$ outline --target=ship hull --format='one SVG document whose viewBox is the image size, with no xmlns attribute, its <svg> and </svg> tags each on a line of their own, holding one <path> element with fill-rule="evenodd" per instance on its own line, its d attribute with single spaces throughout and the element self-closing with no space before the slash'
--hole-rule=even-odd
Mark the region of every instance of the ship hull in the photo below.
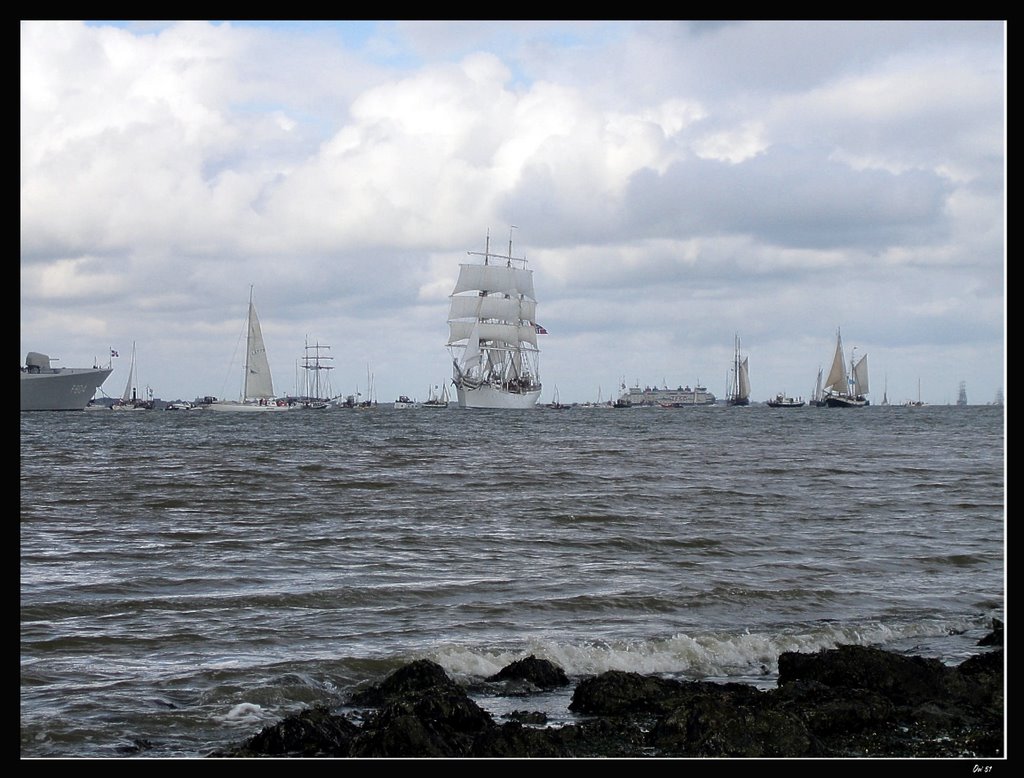
<svg viewBox="0 0 1024 778">
<path fill-rule="evenodd" d="M 519 393 L 506 392 L 486 384 L 473 388 L 462 386 L 456 386 L 458 404 L 460 408 L 490 409 L 530 409 L 535 407 L 541 393 L 540 389 Z"/>
<path fill-rule="evenodd" d="M 649 407 L 666 406 L 670 407 L 713 406 L 716 402 L 716 396 L 709 392 L 703 387 L 670 389 L 649 387 L 642 390 L 638 387 L 633 387 L 620 398 L 631 407 Z"/>
<path fill-rule="evenodd" d="M 112 369 L 100 368 L 61 368 L 53 372 L 21 373 L 21 411 L 62 410 L 84 410 L 95 392 L 112 372 Z"/>
<path fill-rule="evenodd" d="M 831 396 L 825 398 L 825 403 L 826 407 L 855 408 L 864 407 L 870 404 L 868 400 L 858 398 L 843 396 Z"/>
<path fill-rule="evenodd" d="M 248 413 L 256 413 L 281 412 L 291 410 L 293 406 L 272 404 L 263 405 L 237 402 L 217 402 L 206 405 L 200 406 L 203 410 L 215 412 Z"/>
</svg>

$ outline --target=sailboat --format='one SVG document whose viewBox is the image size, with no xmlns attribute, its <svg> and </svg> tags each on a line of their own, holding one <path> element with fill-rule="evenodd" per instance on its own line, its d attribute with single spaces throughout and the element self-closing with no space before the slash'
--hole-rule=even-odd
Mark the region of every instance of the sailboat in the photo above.
<svg viewBox="0 0 1024 778">
<path fill-rule="evenodd" d="M 824 399 L 824 394 L 822 386 L 823 382 L 823 369 L 819 366 L 816 383 L 810 399 L 808 403 L 810 407 L 825 407 L 826 403 Z"/>
<path fill-rule="evenodd" d="M 368 364 L 367 369 L 367 399 L 356 403 L 354 407 L 358 409 L 368 410 L 377 408 L 376 392 L 374 386 L 374 379 Z M 361 396 L 357 390 L 356 397 Z"/>
<path fill-rule="evenodd" d="M 428 393 L 428 399 L 422 403 L 420 403 L 420 407 L 424 408 L 447 409 L 449 405 L 450 399 L 446 384 L 443 385 L 439 395 L 436 386 L 432 387 Z"/>
<path fill-rule="evenodd" d="M 562 403 L 560 401 L 558 389 L 556 384 L 554 392 L 553 401 L 545 406 L 550 409 L 567 409 L 571 406 Z"/>
<path fill-rule="evenodd" d="M 513 257 L 511 233 L 507 255 L 490 253 L 488 233 L 484 252 L 467 252 L 471 255 L 484 257 L 482 264 L 461 264 L 459 276 L 450 298 L 448 346 L 453 359 L 453 379 L 460 408 L 528 409 L 534 407 L 541 393 L 537 336 L 546 332 L 536 321 L 536 303 L 532 271 L 526 268 L 526 259 Z"/>
<path fill-rule="evenodd" d="M 735 340 L 735 349 L 734 364 L 732 374 L 732 385 L 727 398 L 727 406 L 749 406 L 750 387 L 747 357 L 740 358 L 740 341 L 737 333 Z"/>
<path fill-rule="evenodd" d="M 250 287 L 247 326 L 246 359 L 244 373 L 244 384 L 242 396 L 238 401 L 214 401 L 203 404 L 202 408 L 206 410 L 229 412 L 263 412 L 286 411 L 293 407 L 283 400 L 278 400 L 275 396 L 270 368 L 260 324 L 253 300 L 252 287 Z"/>
<path fill-rule="evenodd" d="M 926 404 L 922 402 L 921 397 L 921 382 L 919 377 L 918 382 L 918 395 L 916 401 L 911 401 L 909 400 L 904 404 L 909 407 L 922 407 Z"/>
<path fill-rule="evenodd" d="M 325 352 L 330 350 L 331 346 L 319 344 L 310 345 L 306 339 L 302 366 L 305 373 L 304 395 L 301 400 L 301 407 L 311 409 L 328 409 L 331 398 L 329 371 L 333 369 L 333 365 L 325 364 L 334 358 Z"/>
<path fill-rule="evenodd" d="M 124 411 L 148 410 L 152 407 L 152 403 L 145 401 L 139 399 L 137 395 L 136 378 L 136 345 L 133 340 L 133 344 L 128 376 L 125 388 L 120 399 L 110 407 L 113 410 Z"/>
<path fill-rule="evenodd" d="M 825 393 L 823 398 L 827 407 L 863 407 L 870 404 L 865 395 L 869 392 L 867 358 L 866 354 L 857 360 L 854 353 L 856 349 L 851 350 L 850 368 L 848 373 L 845 366 L 843 349 L 840 331 L 837 329 L 837 344 L 832 364 L 824 385 Z"/>
</svg>

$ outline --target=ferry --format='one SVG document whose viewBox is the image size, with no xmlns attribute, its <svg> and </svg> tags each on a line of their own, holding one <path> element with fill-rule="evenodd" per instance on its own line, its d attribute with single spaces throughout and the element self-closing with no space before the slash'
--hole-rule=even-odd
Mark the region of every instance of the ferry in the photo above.
<svg viewBox="0 0 1024 778">
<path fill-rule="evenodd" d="M 619 400 L 629 403 L 629 407 L 664 407 L 668 408 L 698 406 L 709 406 L 716 404 L 716 397 L 703 386 L 696 385 L 692 388 L 688 385 L 670 389 L 666 387 L 656 388 L 648 386 L 642 389 L 638 385 L 628 389 L 628 393 L 624 391 Z"/>
</svg>

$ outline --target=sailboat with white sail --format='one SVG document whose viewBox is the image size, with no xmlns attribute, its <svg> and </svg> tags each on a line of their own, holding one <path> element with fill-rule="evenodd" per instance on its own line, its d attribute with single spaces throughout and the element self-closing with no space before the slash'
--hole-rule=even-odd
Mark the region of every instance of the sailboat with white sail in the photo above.
<svg viewBox="0 0 1024 778">
<path fill-rule="evenodd" d="M 247 323 L 246 356 L 242 396 L 238 401 L 216 400 L 201 406 L 204 410 L 227 412 L 266 412 L 285 411 L 297 406 L 289 405 L 287 401 L 278 399 L 274 393 L 273 382 L 265 345 L 259 320 L 253 300 L 252 286 L 250 289 Z"/>
<path fill-rule="evenodd" d="M 139 399 L 136 383 L 136 343 L 133 341 L 129 372 L 125 388 L 120 399 L 115 404 L 111 405 L 111 409 L 117 411 L 132 411 L 147 410 L 152 408 L 152 401 L 147 401 Z"/>
<path fill-rule="evenodd" d="M 490 253 L 488 233 L 484 252 L 467 252 L 483 258 L 482 264 L 462 264 L 457 282 L 450 297 L 448 346 L 453 359 L 453 377 L 459 408 L 527 409 L 535 407 L 542 390 L 539 374 L 539 352 L 537 336 L 546 332 L 536 321 L 536 302 L 532 271 L 528 269 L 525 257 L 513 257 L 511 233 L 507 254 Z"/>
<path fill-rule="evenodd" d="M 735 340 L 735 350 L 732 374 L 732 384 L 726 401 L 728 406 L 747 406 L 750 402 L 750 388 L 748 358 L 740 356 L 740 340 L 737 333 Z"/>
<path fill-rule="evenodd" d="M 447 385 L 442 385 L 439 393 L 436 385 L 429 390 L 427 400 L 419 404 L 420 408 L 446 409 L 449 407 L 450 397 L 448 392 Z"/>
<path fill-rule="evenodd" d="M 823 380 L 823 369 L 819 367 L 815 386 L 808 404 L 812 407 L 825 407 L 826 403 L 824 399 Z"/>
<path fill-rule="evenodd" d="M 869 391 L 867 354 L 856 359 L 856 349 L 851 350 L 849 371 L 845 365 L 841 333 L 837 329 L 837 343 L 832 364 L 824 385 L 825 393 L 823 399 L 828 407 L 865 407 L 871 403 L 865 398 Z"/>
</svg>

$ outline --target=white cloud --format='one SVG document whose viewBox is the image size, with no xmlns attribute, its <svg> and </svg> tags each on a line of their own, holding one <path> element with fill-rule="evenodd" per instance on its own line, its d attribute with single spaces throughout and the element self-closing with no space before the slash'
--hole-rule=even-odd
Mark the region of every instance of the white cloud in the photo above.
<svg viewBox="0 0 1024 778">
<path fill-rule="evenodd" d="M 189 397 L 209 393 L 221 377 L 253 283 L 275 369 L 289 375 L 306 335 L 336 343 L 338 381 L 354 385 L 371 361 L 382 396 L 436 383 L 447 373 L 445 306 L 460 261 L 485 240 L 506 241 L 510 224 L 536 275 L 541 318 L 551 333 L 543 339 L 542 374 L 557 380 L 562 401 L 591 399 L 598 384 L 610 390 L 621 378 L 712 383 L 728 367 L 736 330 L 750 347 L 756 400 L 811 381 L 838 325 L 872 351 L 875 365 L 889 360 L 889 387 L 921 377 L 942 402 L 966 375 L 975 397 L 993 396 L 1003 382 L 1005 268 L 1005 29 L 998 23 L 444 23 L 301 25 L 184 23 L 153 26 L 28 22 L 21 27 L 21 349 L 91 357 L 137 339 L 157 395 Z M 971 345 L 958 354 L 965 376 L 938 373 L 950 343 Z M 891 354 L 913 353 L 904 375 Z"/>
</svg>

